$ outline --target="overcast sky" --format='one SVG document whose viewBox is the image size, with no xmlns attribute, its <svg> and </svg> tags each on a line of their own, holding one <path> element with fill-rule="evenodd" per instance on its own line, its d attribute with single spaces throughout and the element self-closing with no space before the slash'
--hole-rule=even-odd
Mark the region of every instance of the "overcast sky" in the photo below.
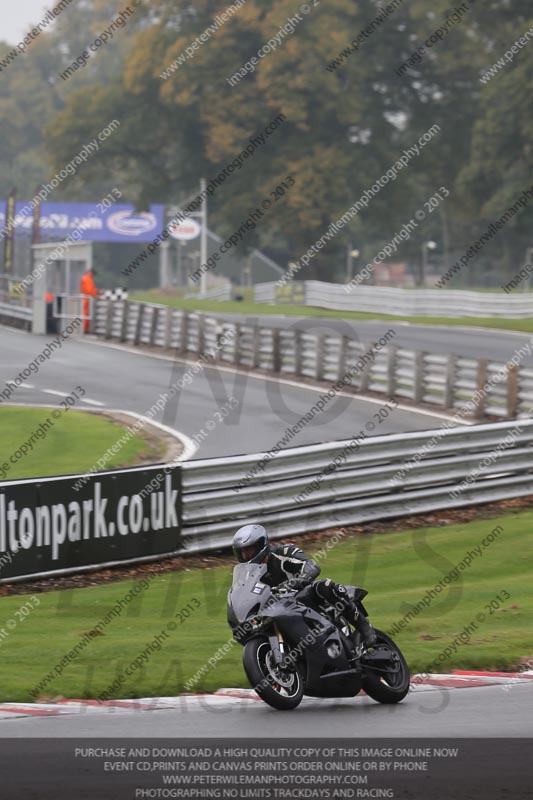
<svg viewBox="0 0 533 800">
<path fill-rule="evenodd" d="M 53 1 L 47 3 L 42 0 L 5 0 L 2 4 L 2 15 L 0 25 L 0 38 L 11 44 L 17 44 L 32 28 L 35 23 L 42 20 L 48 8 L 53 8 L 55 4 Z"/>
</svg>

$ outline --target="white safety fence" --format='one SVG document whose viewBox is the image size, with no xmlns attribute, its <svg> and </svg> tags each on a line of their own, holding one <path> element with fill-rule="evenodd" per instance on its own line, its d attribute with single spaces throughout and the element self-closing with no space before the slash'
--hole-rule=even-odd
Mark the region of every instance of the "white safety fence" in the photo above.
<svg viewBox="0 0 533 800">
<path fill-rule="evenodd" d="M 487 359 L 473 359 L 452 354 L 444 355 L 396 347 L 391 333 L 381 338 L 389 343 L 378 349 L 372 343 L 329 332 L 308 332 L 293 324 L 283 330 L 272 325 L 266 316 L 254 325 L 219 319 L 211 315 L 185 312 L 171 307 L 145 303 L 112 301 L 99 299 L 95 311 L 95 333 L 101 336 L 129 343 L 167 349 L 181 354 L 214 352 L 222 363 L 332 384 L 353 371 L 352 385 L 347 388 L 358 393 L 372 393 L 418 405 L 424 404 L 450 410 L 459 409 L 474 399 L 475 405 L 474 416 L 480 419 L 488 417 L 511 418 L 531 415 L 533 407 L 533 369 L 520 366 L 510 366 Z M 372 358 L 364 358 L 371 351 Z"/>
<path fill-rule="evenodd" d="M 492 317 L 524 319 L 533 317 L 533 294 L 512 294 L 468 291 L 423 289 L 417 290 L 359 285 L 354 286 L 349 293 L 344 285 L 317 281 L 306 281 L 298 283 L 300 294 L 303 285 L 304 305 L 333 310 L 383 314 L 398 316 L 466 317 L 488 318 Z M 285 302 L 290 302 L 290 283 L 283 287 L 277 287 L 275 282 L 257 284 L 254 289 L 254 298 L 256 303 L 275 304 L 282 296 Z"/>
</svg>

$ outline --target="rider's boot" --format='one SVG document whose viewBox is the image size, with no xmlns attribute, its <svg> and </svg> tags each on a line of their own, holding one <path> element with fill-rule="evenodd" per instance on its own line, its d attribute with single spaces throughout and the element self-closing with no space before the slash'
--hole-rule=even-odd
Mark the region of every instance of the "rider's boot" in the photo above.
<svg viewBox="0 0 533 800">
<path fill-rule="evenodd" d="M 366 647 L 373 646 L 376 642 L 376 634 L 374 629 L 363 612 L 350 599 L 346 587 L 341 584 L 336 584 L 334 590 L 337 597 L 344 605 L 345 611 L 345 615 L 348 621 L 355 626 L 356 630 L 360 633 L 363 642 Z"/>
<path fill-rule="evenodd" d="M 377 640 L 376 632 L 366 617 L 362 612 L 359 612 L 355 620 L 355 628 L 361 635 L 364 645 L 368 647 L 375 645 Z"/>
</svg>

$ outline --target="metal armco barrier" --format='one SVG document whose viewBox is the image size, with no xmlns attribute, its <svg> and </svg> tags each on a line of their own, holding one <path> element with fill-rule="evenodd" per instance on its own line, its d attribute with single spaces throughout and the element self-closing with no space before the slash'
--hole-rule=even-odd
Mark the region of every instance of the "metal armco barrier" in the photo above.
<svg viewBox="0 0 533 800">
<path fill-rule="evenodd" d="M 182 355 L 214 352 L 221 363 L 333 384 L 355 367 L 356 371 L 349 391 L 378 394 L 401 401 L 437 406 L 443 409 L 458 409 L 475 398 L 474 416 L 479 419 L 488 417 L 512 418 L 531 414 L 533 407 L 533 368 L 513 367 L 486 359 L 477 359 L 410 350 L 394 346 L 393 327 L 386 345 L 375 351 L 374 344 L 327 331 L 308 332 L 291 323 L 285 330 L 270 326 L 267 316 L 258 325 L 218 319 L 212 315 L 185 312 L 168 306 L 135 302 L 124 302 L 99 299 L 96 304 L 94 330 L 97 335 L 135 345 L 145 345 L 169 350 Z M 375 353 L 362 368 L 357 368 L 360 358 L 371 351 Z"/>
<path fill-rule="evenodd" d="M 409 289 L 356 285 L 348 293 L 343 284 L 314 281 L 298 281 L 299 292 L 303 297 L 299 304 L 334 310 L 384 314 L 396 316 L 473 317 L 530 318 L 533 314 L 533 294 L 491 293 L 442 289 Z M 280 300 L 287 302 L 299 302 L 290 299 L 290 282 L 283 286 L 277 286 L 275 281 L 256 285 L 254 292 L 255 303 L 273 304 Z"/>
<path fill-rule="evenodd" d="M 83 476 L 78 476 L 0 483 L 0 582 L 57 575 L 94 568 L 161 558 L 176 553 L 197 553 L 230 547 L 235 528 L 259 520 L 275 538 L 442 509 L 461 507 L 533 494 L 533 419 L 493 424 L 373 437 L 282 450 L 261 469 L 265 453 L 195 461 L 172 467 L 157 466 L 94 474 L 76 492 L 74 488 Z"/>
<path fill-rule="evenodd" d="M 31 308 L 27 308 L 20 306 L 4 302 L 0 302 L 0 324 L 23 329 L 29 331 L 31 330 L 32 320 L 33 316 Z"/>
<path fill-rule="evenodd" d="M 160 555 L 175 552 L 180 548 L 181 493 L 181 473 L 179 467 L 164 468 L 155 466 L 92 474 L 85 480 L 84 475 L 0 482 L 0 583 L 24 578 L 53 576 L 91 568 L 152 559 Z"/>
<path fill-rule="evenodd" d="M 281 451 L 238 492 L 239 483 L 264 458 L 264 454 L 186 462 L 182 465 L 183 505 L 182 534 L 186 552 L 198 552 L 231 546 L 233 532 L 240 526 L 257 521 L 265 525 L 274 538 L 417 513 L 472 505 L 533 494 L 533 419 L 492 424 L 366 438 L 342 458 L 350 440 Z M 476 480 L 468 480 L 475 469 L 479 474 Z M 336 457 L 342 460 L 334 469 Z"/>
<path fill-rule="evenodd" d="M 31 330 L 33 314 L 31 297 L 26 297 L 26 292 L 18 293 L 15 290 L 21 280 L 11 275 L 0 274 L 0 324 L 8 326 Z"/>
</svg>

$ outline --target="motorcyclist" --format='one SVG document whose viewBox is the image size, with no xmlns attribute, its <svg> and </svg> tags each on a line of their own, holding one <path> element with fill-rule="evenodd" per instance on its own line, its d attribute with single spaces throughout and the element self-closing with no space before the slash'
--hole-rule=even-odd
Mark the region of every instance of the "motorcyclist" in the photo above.
<svg viewBox="0 0 533 800">
<path fill-rule="evenodd" d="M 340 601 L 343 605 L 346 618 L 355 626 L 367 647 L 375 644 L 376 638 L 375 632 L 365 615 L 350 599 L 346 587 L 329 579 L 314 581 L 320 573 L 320 566 L 310 558 L 299 548 L 293 544 L 271 545 L 265 528 L 257 523 L 239 528 L 233 538 L 233 551 L 238 561 L 244 563 L 267 564 L 268 571 L 263 580 L 269 586 L 276 589 L 278 593 L 285 588 L 289 590 L 301 590 L 307 587 L 307 591 L 298 598 L 310 605 L 325 600 L 333 604 Z"/>
</svg>

